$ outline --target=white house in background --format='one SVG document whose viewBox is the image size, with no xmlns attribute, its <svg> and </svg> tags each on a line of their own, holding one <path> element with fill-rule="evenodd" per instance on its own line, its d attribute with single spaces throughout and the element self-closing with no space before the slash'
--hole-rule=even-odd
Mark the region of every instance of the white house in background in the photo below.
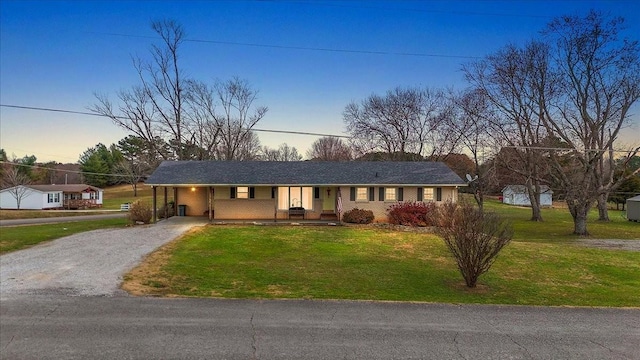
<svg viewBox="0 0 640 360">
<path fill-rule="evenodd" d="M 502 191 L 502 202 L 506 204 L 524 206 L 531 206 L 531 202 L 527 188 L 523 185 L 507 185 Z M 540 206 L 552 206 L 552 197 L 553 191 L 549 187 L 545 185 L 541 185 L 540 188 L 541 192 L 540 197 Z"/>
<path fill-rule="evenodd" d="M 627 218 L 630 221 L 640 222 L 640 195 L 633 197 L 626 200 Z"/>
<path fill-rule="evenodd" d="M 20 209 L 31 209 L 35 210 L 50 209 L 61 209 L 59 208 L 72 209 L 102 207 L 103 199 L 103 190 L 96 187 L 84 184 L 70 184 L 66 185 L 22 185 L 0 190 L 0 209 L 17 209 L 16 190 L 20 198 Z"/>
</svg>

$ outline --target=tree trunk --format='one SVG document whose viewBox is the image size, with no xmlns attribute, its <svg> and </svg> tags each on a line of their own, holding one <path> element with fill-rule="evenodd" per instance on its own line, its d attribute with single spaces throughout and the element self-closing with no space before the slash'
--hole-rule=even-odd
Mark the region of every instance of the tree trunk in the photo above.
<svg viewBox="0 0 640 360">
<path fill-rule="evenodd" d="M 608 207 L 607 205 L 608 193 L 604 193 L 606 194 L 602 194 L 598 195 L 597 204 L 599 215 L 598 221 L 600 221 L 609 222 L 610 220 L 608 214 Z"/>
<path fill-rule="evenodd" d="M 137 197 L 137 182 L 133 184 L 133 187 L 134 197 Z"/>
<path fill-rule="evenodd" d="M 532 184 L 528 182 L 526 185 L 529 196 L 530 201 L 532 210 L 532 214 L 531 221 L 543 222 L 541 211 L 540 204 L 540 185 L 536 183 L 537 184 Z"/>
<path fill-rule="evenodd" d="M 573 234 L 581 236 L 588 236 L 589 234 L 587 228 L 587 217 L 589 210 L 591 206 L 588 202 L 580 201 L 572 200 L 574 201 L 568 201 L 567 203 L 574 222 L 574 230 Z"/>
</svg>

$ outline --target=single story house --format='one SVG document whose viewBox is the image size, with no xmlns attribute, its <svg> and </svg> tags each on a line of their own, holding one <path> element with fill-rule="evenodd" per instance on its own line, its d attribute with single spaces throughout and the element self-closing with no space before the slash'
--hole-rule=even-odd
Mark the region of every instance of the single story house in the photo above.
<svg viewBox="0 0 640 360">
<path fill-rule="evenodd" d="M 293 218 L 339 220 L 341 215 L 354 208 L 372 210 L 377 221 L 386 221 L 386 212 L 389 206 L 400 201 L 458 201 L 458 187 L 467 185 L 446 164 L 439 162 L 373 162 L 361 161 L 339 162 L 308 161 L 290 162 L 247 161 L 164 161 L 147 180 L 146 184 L 153 187 L 154 214 L 152 218 L 157 219 L 157 187 L 164 187 L 164 203 L 167 204 L 167 188 L 172 186 L 179 215 L 194 216 L 208 216 L 210 220 L 283 220 Z"/>
<path fill-rule="evenodd" d="M 84 184 L 67 184 L 63 185 L 21 185 L 1 190 L 0 193 L 0 208 L 5 209 L 61 209 L 59 208 L 72 209 L 102 207 L 103 199 L 103 190 L 96 187 Z M 20 205 L 18 208 L 18 199 L 20 199 Z"/>
<path fill-rule="evenodd" d="M 636 221 L 636 222 L 640 221 L 640 195 L 633 197 L 626 200 L 627 218 L 630 221 Z"/>
<path fill-rule="evenodd" d="M 525 185 L 507 185 L 502 191 L 502 202 L 506 204 L 516 205 L 523 206 L 531 206 L 531 203 L 528 191 Z M 540 188 L 541 193 L 540 196 L 540 206 L 552 206 L 552 197 L 553 191 L 546 185 L 541 185 Z"/>
</svg>

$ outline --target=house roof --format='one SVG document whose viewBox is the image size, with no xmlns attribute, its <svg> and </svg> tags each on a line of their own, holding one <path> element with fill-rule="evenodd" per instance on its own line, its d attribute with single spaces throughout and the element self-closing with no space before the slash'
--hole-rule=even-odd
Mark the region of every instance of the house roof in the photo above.
<svg viewBox="0 0 640 360">
<path fill-rule="evenodd" d="M 525 185 L 506 185 L 502 190 L 503 193 L 510 190 L 511 192 L 516 193 L 527 193 L 527 189 Z M 554 192 L 546 185 L 540 185 L 540 189 L 541 193 L 548 193 L 552 194 Z"/>
<path fill-rule="evenodd" d="M 63 184 L 61 185 L 27 185 L 25 186 L 42 192 L 55 191 L 59 191 L 72 193 L 76 193 L 83 192 L 89 189 L 93 191 L 101 191 L 102 189 L 89 185 L 85 184 Z"/>
<path fill-rule="evenodd" d="M 638 195 L 627 199 L 626 201 L 636 202 L 640 202 L 640 195 Z"/>
<path fill-rule="evenodd" d="M 398 185 L 445 185 L 466 186 L 465 182 L 443 163 L 439 162 L 378 162 L 360 161 L 338 162 L 310 161 L 288 162 L 250 161 L 164 161 L 146 181 L 147 185 L 304 185 L 373 185 L 377 184 Z"/>
</svg>

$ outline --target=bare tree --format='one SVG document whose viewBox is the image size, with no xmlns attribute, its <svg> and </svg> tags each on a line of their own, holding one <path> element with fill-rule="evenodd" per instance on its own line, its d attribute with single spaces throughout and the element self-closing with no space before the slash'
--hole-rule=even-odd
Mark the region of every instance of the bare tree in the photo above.
<svg viewBox="0 0 640 360">
<path fill-rule="evenodd" d="M 254 108 L 253 103 L 257 94 L 246 81 L 236 78 L 226 81 L 217 81 L 213 86 L 209 86 L 200 81 L 187 77 L 179 64 L 180 47 L 185 40 L 185 34 L 181 25 L 171 20 L 152 22 L 152 28 L 162 39 L 161 45 L 153 45 L 150 51 L 152 61 L 145 61 L 139 58 L 133 60 L 141 84 L 117 93 L 118 104 L 114 105 L 106 95 L 96 94 L 97 103 L 89 108 L 93 112 L 111 118 L 114 123 L 142 139 L 158 154 L 164 159 L 197 160 L 215 159 L 230 160 L 237 159 L 241 148 L 247 149 L 249 144 L 242 143 L 256 141 L 255 136 L 248 135 L 257 122 L 266 114 L 267 108 L 262 106 Z M 171 148 L 170 152 L 164 151 L 165 144 Z"/>
<path fill-rule="evenodd" d="M 480 210 L 483 211 L 484 197 L 487 186 L 488 170 L 486 166 L 482 166 L 484 157 L 494 146 L 490 130 L 490 124 L 494 121 L 490 103 L 484 92 L 476 90 L 470 90 L 458 95 L 452 95 L 459 111 L 458 116 L 454 117 L 452 125 L 461 135 L 460 141 L 460 145 L 471 154 L 471 158 L 473 162 L 473 172 L 467 179 L 470 187 L 473 191 L 474 198 Z"/>
<path fill-rule="evenodd" d="M 307 152 L 307 158 L 311 160 L 328 161 L 348 161 L 353 159 L 351 148 L 341 139 L 336 137 L 323 137 L 313 142 L 310 149 Z"/>
<path fill-rule="evenodd" d="M 21 203 L 24 197 L 26 196 L 29 189 L 25 186 L 30 184 L 31 180 L 29 176 L 19 170 L 19 165 L 15 164 L 15 165 L 4 168 L 2 175 L 2 180 L 3 188 L 8 188 L 8 192 L 16 199 L 17 210 L 21 209 Z"/>
<path fill-rule="evenodd" d="M 272 149 L 266 146 L 263 147 L 261 152 L 262 152 L 261 158 L 266 161 L 298 161 L 302 160 L 302 156 L 300 155 L 295 147 L 292 147 L 285 143 L 283 143 L 276 149 Z"/>
<path fill-rule="evenodd" d="M 381 151 L 387 154 L 392 161 L 396 158 L 404 159 L 406 154 L 410 153 L 432 157 L 452 152 L 456 146 L 459 135 L 446 126 L 450 123 L 446 119 L 453 115 L 453 107 L 451 103 L 442 91 L 436 90 L 398 87 L 387 92 L 385 96 L 372 95 L 363 100 L 360 104 L 353 102 L 346 106 L 343 115 L 347 130 L 353 138 L 352 145 L 359 156 L 372 151 Z"/>
<path fill-rule="evenodd" d="M 569 153 L 573 159 L 569 168 L 561 155 L 563 151 L 551 151 L 551 159 L 559 183 L 565 192 L 567 204 L 574 220 L 574 234 L 587 235 L 587 213 L 596 201 L 601 200 L 601 217 L 606 221 L 606 199 L 611 190 L 620 185 L 627 177 L 614 180 L 614 145 L 621 129 L 628 125 L 630 120 L 629 110 L 640 99 L 640 50 L 637 40 L 620 39 L 623 22 L 623 18 L 611 18 L 591 10 L 585 17 L 569 16 L 557 18 L 550 23 L 545 33 L 546 38 L 555 44 L 553 58 L 557 73 L 558 92 L 550 106 L 545 107 L 544 124 L 548 132 L 570 149 L 564 153 Z M 623 155 L 627 159 L 637 154 L 640 148 L 636 147 Z M 633 176 L 637 170 L 627 176 Z"/>
<path fill-rule="evenodd" d="M 499 156 L 495 159 L 511 171 L 520 175 L 528 191 L 532 209 L 531 221 L 543 221 L 540 206 L 541 185 L 545 182 L 545 150 L 540 149 L 547 140 L 548 134 L 543 121 L 543 113 L 540 102 L 545 99 L 550 89 L 550 74 L 543 65 L 548 64 L 548 47 L 539 42 L 530 42 L 523 48 L 509 45 L 484 59 L 464 66 L 465 77 L 491 105 L 495 114 L 489 118 L 488 124 L 493 134 L 498 135 L 503 145 L 515 149 L 510 153 L 515 156 L 507 161 Z"/>
<path fill-rule="evenodd" d="M 253 127 L 262 119 L 267 112 L 268 108 L 264 106 L 253 107 L 253 103 L 257 96 L 257 92 L 250 87 L 246 81 L 235 78 L 224 82 L 217 82 L 214 87 L 214 93 L 220 103 L 221 111 L 215 114 L 216 125 L 221 129 L 221 136 L 220 143 L 218 147 L 218 155 L 220 160 L 241 160 L 241 158 L 254 157 L 257 155 L 257 151 L 253 153 L 255 143 L 258 139 L 252 131 Z"/>
<path fill-rule="evenodd" d="M 437 226 L 436 231 L 438 235 L 442 237 L 447 247 L 455 259 L 459 270 L 463 277 L 467 286 L 471 288 L 475 287 L 479 276 L 487 272 L 495 261 L 498 254 L 510 241 L 513 235 L 513 231 L 511 225 L 496 214 L 483 212 L 467 203 L 459 204 L 448 202 L 438 207 L 436 219 Z"/>
</svg>

